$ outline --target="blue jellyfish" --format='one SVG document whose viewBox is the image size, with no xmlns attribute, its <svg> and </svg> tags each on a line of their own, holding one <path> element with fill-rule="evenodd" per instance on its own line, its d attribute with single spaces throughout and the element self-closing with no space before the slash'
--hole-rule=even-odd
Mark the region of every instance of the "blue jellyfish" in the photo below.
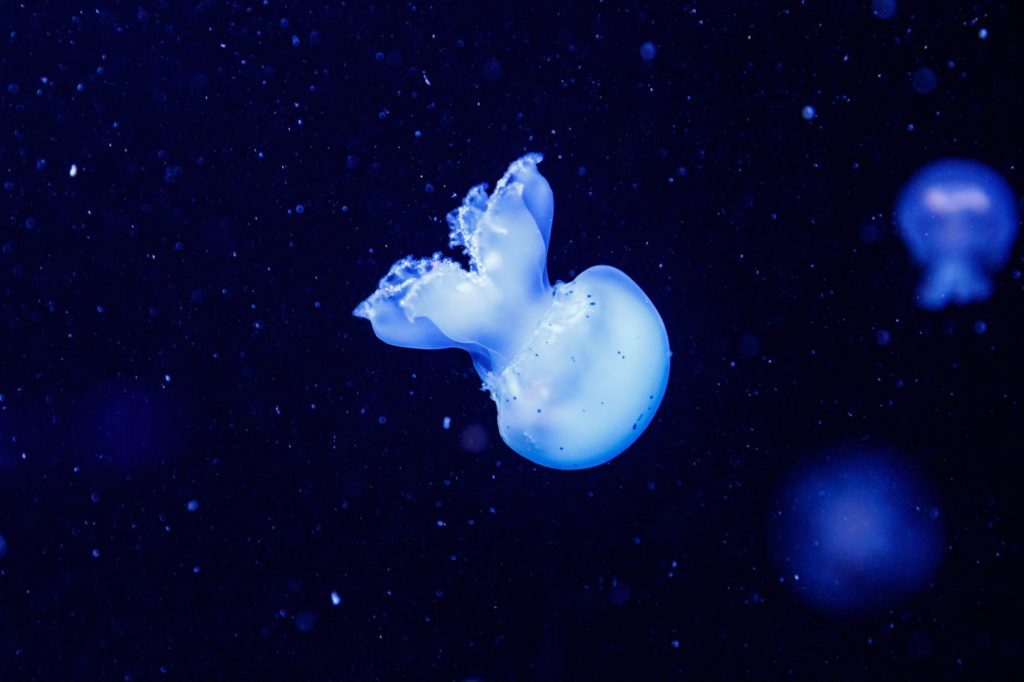
<svg viewBox="0 0 1024 682">
<path fill-rule="evenodd" d="M 990 275 L 1005 264 L 1018 231 L 1019 217 L 1013 192 L 1004 179 L 988 166 L 975 161 L 959 159 L 946 159 L 929 164 L 915 174 L 903 187 L 896 202 L 895 216 L 900 234 L 914 258 L 925 270 L 917 296 L 918 305 L 928 309 L 939 309 L 952 302 L 960 304 L 987 300 L 994 290 Z"/>
<path fill-rule="evenodd" d="M 776 554 L 788 584 L 801 597 L 820 609 L 849 613 L 888 609 L 927 583 L 939 560 L 942 544 L 938 512 L 927 492 L 894 459 L 869 452 L 849 452 L 820 460 L 794 477 L 781 494 Z"/>
<path fill-rule="evenodd" d="M 668 380 L 670 351 L 667 333 L 659 313 L 640 287 L 619 269 L 605 265 L 591 266 L 570 283 L 549 284 L 546 262 L 554 210 L 552 189 L 537 169 L 541 154 L 529 154 L 512 163 L 490 196 L 482 184 L 471 189 L 460 207 L 447 215 L 450 247 L 461 247 L 468 257 L 469 269 L 437 252 L 429 258 L 407 257 L 395 263 L 374 294 L 358 305 L 353 314 L 370 321 L 377 336 L 390 345 L 422 349 L 461 348 L 469 352 L 476 370 L 497 406 L 500 436 L 515 452 L 539 464 L 558 469 L 577 469 L 599 465 L 618 455 L 633 443 L 651 422 L 664 394 Z"/>
</svg>

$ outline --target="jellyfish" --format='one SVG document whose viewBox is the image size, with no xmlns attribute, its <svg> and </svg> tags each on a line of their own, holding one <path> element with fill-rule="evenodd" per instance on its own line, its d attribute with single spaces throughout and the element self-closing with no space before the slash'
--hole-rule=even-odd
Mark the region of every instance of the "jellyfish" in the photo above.
<svg viewBox="0 0 1024 682">
<path fill-rule="evenodd" d="M 939 513 L 928 491 L 899 459 L 873 451 L 849 450 L 830 454 L 797 473 L 781 491 L 775 554 L 786 582 L 801 599 L 822 610 L 846 613 L 886 610 L 925 585 L 938 563 L 942 546 Z"/>
<path fill-rule="evenodd" d="M 990 275 L 1006 263 L 1018 230 L 1019 217 L 1013 192 L 1004 179 L 992 169 L 976 161 L 957 159 L 946 159 L 929 164 L 919 171 L 904 185 L 896 202 L 895 216 L 901 236 L 914 258 L 924 269 L 923 279 L 916 297 L 919 305 L 930 310 L 940 309 L 949 303 L 962 304 L 987 300 L 994 290 Z"/>
<path fill-rule="evenodd" d="M 450 248 L 460 247 L 467 257 L 469 268 L 439 252 L 425 259 L 409 256 L 395 262 L 374 293 L 355 308 L 354 315 L 369 320 L 376 335 L 390 345 L 418 349 L 460 348 L 468 352 L 484 386 L 496 404 L 500 436 L 511 449 L 537 464 L 557 469 L 582 469 L 607 462 L 628 448 L 653 420 L 667 386 L 671 353 L 666 329 L 657 309 L 639 286 L 619 269 L 606 265 L 590 266 L 572 281 L 551 284 L 546 270 L 554 209 L 552 188 L 536 168 L 543 156 L 530 153 L 512 163 L 489 196 L 484 185 L 473 186 L 459 207 L 447 215 Z"/>
</svg>

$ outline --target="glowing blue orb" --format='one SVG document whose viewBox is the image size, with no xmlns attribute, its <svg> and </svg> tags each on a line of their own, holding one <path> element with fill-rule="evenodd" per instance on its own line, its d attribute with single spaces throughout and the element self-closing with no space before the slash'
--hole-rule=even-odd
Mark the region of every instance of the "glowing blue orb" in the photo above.
<svg viewBox="0 0 1024 682">
<path fill-rule="evenodd" d="M 872 454 L 857 453 L 851 456 L 831 457 L 799 473 L 781 493 L 776 554 L 784 579 L 801 598 L 820 608 L 844 613 L 887 609 L 926 584 L 935 569 L 942 547 L 938 510 L 926 492 L 895 460 Z"/>
</svg>

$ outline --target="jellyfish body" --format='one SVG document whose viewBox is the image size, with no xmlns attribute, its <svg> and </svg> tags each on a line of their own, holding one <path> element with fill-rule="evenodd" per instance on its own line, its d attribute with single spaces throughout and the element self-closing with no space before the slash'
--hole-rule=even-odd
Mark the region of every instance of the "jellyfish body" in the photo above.
<svg viewBox="0 0 1024 682">
<path fill-rule="evenodd" d="M 947 159 L 929 164 L 915 174 L 903 187 L 897 200 L 895 212 L 900 234 L 914 258 L 924 269 L 923 279 L 917 294 L 918 305 L 930 309 L 939 309 L 950 303 L 961 304 L 987 300 L 994 290 L 990 275 L 1005 264 L 1018 231 L 1019 218 L 1012 190 L 1002 177 L 986 165 L 971 160 Z"/>
<path fill-rule="evenodd" d="M 558 469 L 580 469 L 604 463 L 628 448 L 651 422 L 666 390 L 671 353 L 664 323 L 648 297 L 626 274 L 604 264 L 589 268 L 570 283 L 549 284 L 546 265 L 553 215 L 553 193 L 536 166 L 542 156 L 530 153 L 514 162 L 489 196 L 483 184 L 470 189 L 461 206 L 448 215 L 450 247 L 461 247 L 469 259 L 469 269 L 437 252 L 429 258 L 406 257 L 394 264 L 375 292 L 355 309 L 354 314 L 370 321 L 378 338 L 392 345 L 419 349 L 462 348 L 471 354 L 475 369 L 497 405 L 500 436 L 513 450 L 536 463 Z"/>
</svg>

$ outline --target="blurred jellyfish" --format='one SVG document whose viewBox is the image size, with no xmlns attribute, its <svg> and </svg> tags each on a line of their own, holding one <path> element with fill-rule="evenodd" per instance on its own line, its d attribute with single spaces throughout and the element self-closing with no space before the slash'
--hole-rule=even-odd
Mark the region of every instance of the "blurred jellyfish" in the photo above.
<svg viewBox="0 0 1024 682">
<path fill-rule="evenodd" d="M 901 236 L 914 258 L 924 269 L 924 278 L 917 294 L 918 305 L 930 309 L 939 309 L 952 302 L 962 304 L 989 299 L 993 290 L 991 274 L 1005 264 L 1018 231 L 1019 218 L 1012 189 L 998 173 L 979 162 L 960 159 L 946 159 L 931 163 L 916 173 L 902 188 L 896 203 L 895 217 Z"/>
<path fill-rule="evenodd" d="M 872 453 L 857 452 L 828 458 L 798 473 L 782 491 L 776 531 L 776 557 L 787 583 L 802 598 L 821 609 L 846 613 L 888 609 L 924 585 L 934 571 L 942 546 L 938 512 L 924 488 L 916 483 L 898 461 Z"/>
</svg>

